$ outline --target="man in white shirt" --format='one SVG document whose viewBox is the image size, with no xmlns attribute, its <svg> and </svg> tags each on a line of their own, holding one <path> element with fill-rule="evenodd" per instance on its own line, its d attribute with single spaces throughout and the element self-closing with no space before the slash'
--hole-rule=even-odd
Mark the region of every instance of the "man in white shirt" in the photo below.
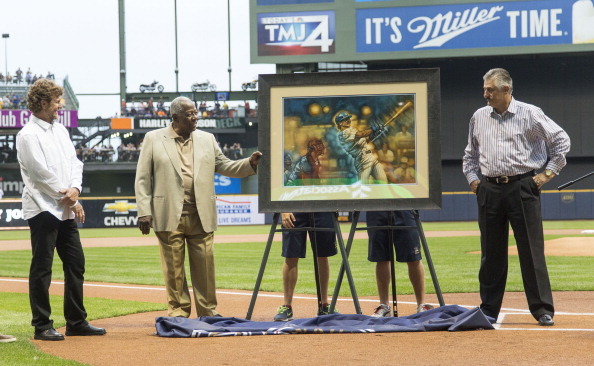
<svg viewBox="0 0 594 366">
<path fill-rule="evenodd" d="M 82 186 L 83 163 L 77 159 L 75 150 L 66 128 L 57 122 L 63 88 L 46 79 L 38 79 L 32 86 L 27 95 L 28 105 L 32 113 L 31 119 L 17 135 L 16 144 L 18 158 L 25 187 L 22 195 L 23 213 L 30 227 L 32 250 L 32 258 L 29 277 L 29 290 L 32 313 L 32 324 L 35 328 L 34 339 L 57 341 L 65 338 L 54 329 L 51 314 L 49 291 L 54 250 L 55 248 L 63 263 L 65 283 L 64 298 L 64 312 L 67 336 L 101 335 L 106 333 L 105 329 L 93 327 L 86 320 L 87 315 L 83 303 L 83 289 L 85 261 L 76 221 L 84 223 L 85 215 L 84 210 L 78 199 Z"/>
</svg>

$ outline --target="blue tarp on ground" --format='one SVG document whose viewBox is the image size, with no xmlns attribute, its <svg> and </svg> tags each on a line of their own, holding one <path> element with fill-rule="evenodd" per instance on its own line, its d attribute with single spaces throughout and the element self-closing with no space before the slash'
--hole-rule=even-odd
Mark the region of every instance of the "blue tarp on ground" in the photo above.
<svg viewBox="0 0 594 366">
<path fill-rule="evenodd" d="M 479 308 L 468 309 L 455 305 L 448 305 L 430 310 L 425 312 L 397 318 L 392 317 L 376 318 L 364 315 L 350 314 L 334 314 L 311 318 L 295 319 L 289 322 L 262 322 L 230 317 L 202 317 L 195 319 L 191 319 L 179 317 L 156 317 L 156 323 L 157 336 L 165 337 L 176 337 L 181 338 L 226 336 L 269 335 L 283 334 L 364 333 L 395 332 L 446 331 L 457 331 L 487 329 L 494 329 L 492 323 L 494 319 L 486 317 Z"/>
</svg>

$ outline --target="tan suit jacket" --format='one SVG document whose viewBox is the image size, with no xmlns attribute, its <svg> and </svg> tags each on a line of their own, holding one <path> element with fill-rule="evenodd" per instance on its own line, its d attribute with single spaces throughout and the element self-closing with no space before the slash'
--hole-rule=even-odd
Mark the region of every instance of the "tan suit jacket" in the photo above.
<svg viewBox="0 0 594 366">
<path fill-rule="evenodd" d="M 145 136 L 138 163 L 135 181 L 135 189 L 138 211 L 138 217 L 153 215 L 153 230 L 158 231 L 173 231 L 177 229 L 182 212 L 184 196 L 184 192 L 180 160 L 175 141 L 168 132 L 171 126 L 149 132 Z M 235 161 L 228 159 L 221 151 L 213 134 L 197 130 L 192 133 L 194 154 L 194 189 L 197 209 L 205 232 L 214 232 L 217 228 L 216 196 L 214 190 L 214 173 L 237 178 L 245 177 L 255 174 L 249 162 L 249 158 Z"/>
</svg>

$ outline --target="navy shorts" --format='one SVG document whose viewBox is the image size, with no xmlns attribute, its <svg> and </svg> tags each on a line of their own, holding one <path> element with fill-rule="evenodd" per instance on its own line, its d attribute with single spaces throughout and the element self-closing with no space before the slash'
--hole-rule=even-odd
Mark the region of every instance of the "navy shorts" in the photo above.
<svg viewBox="0 0 594 366">
<path fill-rule="evenodd" d="M 394 245 L 396 252 L 396 261 L 401 262 L 414 262 L 422 259 L 420 248 L 420 241 L 417 229 L 394 229 L 393 234 Z M 391 249 L 389 241 L 389 230 L 368 230 L 369 241 L 368 248 L 368 261 L 375 262 L 390 261 L 391 255 Z M 392 211 L 392 225 L 397 226 L 417 226 L 412 211 Z M 378 211 L 367 212 L 367 226 L 388 226 L 388 212 Z"/>
<path fill-rule="evenodd" d="M 283 233 L 282 256 L 286 258 L 306 258 L 306 231 L 289 231 Z M 336 236 L 334 231 L 308 231 L 312 247 L 317 242 L 317 253 L 318 257 L 328 257 L 337 255 Z M 314 223 L 315 227 L 324 228 L 334 228 L 332 213 L 314 213 Z M 296 221 L 294 222 L 295 228 L 310 227 L 310 213 L 294 213 Z"/>
</svg>

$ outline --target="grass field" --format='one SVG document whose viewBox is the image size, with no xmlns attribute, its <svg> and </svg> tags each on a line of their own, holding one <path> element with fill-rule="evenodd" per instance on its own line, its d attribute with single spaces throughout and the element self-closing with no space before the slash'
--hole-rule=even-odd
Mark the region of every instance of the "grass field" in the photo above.
<svg viewBox="0 0 594 366">
<path fill-rule="evenodd" d="M 85 248 L 87 270 L 85 277 L 87 281 L 110 282 L 155 285 L 163 285 L 158 246 L 135 247 Z M 427 239 L 442 291 L 446 293 L 459 292 L 477 292 L 480 255 L 468 253 L 480 250 L 478 237 L 434 237 Z M 29 341 L 32 335 L 27 294 L 10 294 L 2 293 L 0 320 L 2 333 L 16 335 L 19 339 L 15 344 L 0 345 L 1 365 L 79 365 L 75 362 L 67 361 L 39 353 Z M 264 249 L 265 242 L 252 243 L 234 243 L 216 244 L 217 288 L 253 290 Z M 594 282 L 591 278 L 592 257 L 547 257 L 553 291 L 594 291 Z M 367 240 L 355 240 L 350 257 L 350 263 L 359 296 L 372 296 L 376 294 L 373 264 L 367 261 Z M 96 319 L 147 311 L 165 309 L 165 304 L 142 303 L 88 298 L 86 304 L 90 314 Z M 0 260 L 0 277 L 28 277 L 30 250 L 1 251 Z M 264 291 L 282 292 L 280 243 L 274 242 L 261 288 Z M 302 260 L 296 293 L 316 294 L 311 255 L 308 251 L 308 258 Z M 137 228 L 124 229 L 80 229 L 81 238 L 97 237 L 102 238 L 141 236 Z M 423 223 L 425 232 L 436 230 L 479 230 L 475 222 L 458 222 L 454 223 Z M 217 235 L 269 234 L 270 226 L 221 227 Z M 545 229 L 594 229 L 594 221 L 545 221 Z M 510 259 L 507 291 L 523 291 L 517 256 Z M 412 289 L 406 275 L 406 265 L 398 264 L 397 269 L 398 293 L 411 295 Z M 0 231 L 0 247 L 3 240 L 29 239 L 28 231 Z M 334 287 L 337 271 L 340 265 L 340 255 L 331 258 L 331 276 L 330 287 Z M 55 280 L 63 279 L 60 260 L 56 254 L 53 271 Z M 56 310 L 53 316 L 57 327 L 64 325 L 64 320 Z M 62 299 L 56 295 L 52 300 L 54 309 L 61 309 Z M 434 292 L 426 265 L 427 292 Z M 349 296 L 346 278 L 340 295 Z M 343 232 L 348 232 L 349 224 L 342 227 Z M 546 239 L 558 238 L 549 234 Z M 509 245 L 516 245 L 511 237 Z"/>
<path fill-rule="evenodd" d="M 17 342 L 9 344 L 0 344 L 0 364 L 4 366 L 29 365 L 82 365 L 77 362 L 63 360 L 57 357 L 45 354 L 36 349 L 29 340 L 32 336 L 32 328 L 30 324 L 31 316 L 28 295 L 19 293 L 2 293 L 2 310 L 0 314 L 0 323 L 2 327 L 0 332 L 17 336 Z M 165 304 L 156 304 L 152 303 L 92 298 L 85 298 L 85 307 L 90 315 L 88 320 L 98 319 L 143 312 L 162 310 L 166 308 Z M 60 311 L 55 311 L 52 315 L 55 328 L 65 326 L 65 321 Z M 62 296 L 51 296 L 51 304 L 53 309 L 61 309 L 63 301 Z"/>
<path fill-rule="evenodd" d="M 81 229 L 80 234 L 82 238 L 120 237 L 137 237 L 142 236 L 137 228 L 125 228 L 91 229 Z M 424 231 L 475 231 L 479 230 L 477 222 L 433 222 L 423 223 L 423 227 Z M 215 234 L 222 235 L 263 234 L 268 234 L 270 230 L 270 226 L 266 225 L 250 225 L 248 226 L 220 226 Z M 594 220 L 574 220 L 570 221 L 544 221 L 544 229 L 594 229 Z M 0 231 L 0 245 L 2 240 L 29 240 L 29 230 L 12 230 L 10 231 Z M 343 233 L 348 233 L 350 229 L 350 224 L 345 223 L 340 225 Z"/>
<path fill-rule="evenodd" d="M 137 247 L 86 248 L 87 271 L 84 278 L 90 281 L 159 285 L 163 284 L 158 248 L 154 246 Z M 467 253 L 480 250 L 478 237 L 436 237 L 427 239 L 441 287 L 443 292 L 476 292 L 478 288 L 477 277 L 480 255 Z M 252 290 L 257 276 L 265 246 L 264 242 L 249 243 L 228 243 L 216 245 L 217 288 Z M 587 257 L 548 257 L 547 261 L 554 290 L 594 290 L 594 285 L 588 275 L 591 259 Z M 358 293 L 362 296 L 375 295 L 374 264 L 367 261 L 367 240 L 360 239 L 354 241 L 350 258 L 350 263 Z M 17 277 L 27 277 L 30 254 L 28 250 L 2 252 L 0 259 L 0 276 Z M 281 243 L 275 242 L 272 247 L 261 289 L 265 291 L 282 292 L 281 271 L 283 259 L 280 255 Z M 316 294 L 311 255 L 301 262 L 298 292 Z M 119 229 L 80 229 L 81 237 L 118 237 L 141 236 L 136 228 Z M 226 226 L 217 231 L 217 235 L 268 234 L 270 227 L 265 225 L 236 227 Z M 423 225 L 426 232 L 434 230 L 477 230 L 476 222 L 455 223 L 428 223 Z M 523 288 L 517 259 L 511 257 L 507 291 L 522 291 Z M 544 223 L 546 228 L 565 229 L 586 229 L 594 227 L 593 221 L 553 221 Z M 331 258 L 331 288 L 336 280 L 336 272 L 340 265 L 340 255 Z M 3 238 L 24 239 L 28 239 L 28 231 L 2 232 Z M 408 281 L 398 281 L 399 293 L 412 294 L 412 287 Z M 61 263 L 57 255 L 54 264 L 54 279 L 62 279 Z M 397 279 L 407 279 L 406 266 L 397 264 Z M 348 288 L 344 285 L 340 295 L 348 295 Z M 433 288 L 428 281 L 427 292 L 432 292 Z M 426 277 L 430 281 L 429 272 L 426 267 Z M 343 225 L 343 230 L 348 232 L 348 225 Z M 509 245 L 516 245 L 511 237 Z M 560 237 L 550 235 L 547 239 Z"/>
</svg>

